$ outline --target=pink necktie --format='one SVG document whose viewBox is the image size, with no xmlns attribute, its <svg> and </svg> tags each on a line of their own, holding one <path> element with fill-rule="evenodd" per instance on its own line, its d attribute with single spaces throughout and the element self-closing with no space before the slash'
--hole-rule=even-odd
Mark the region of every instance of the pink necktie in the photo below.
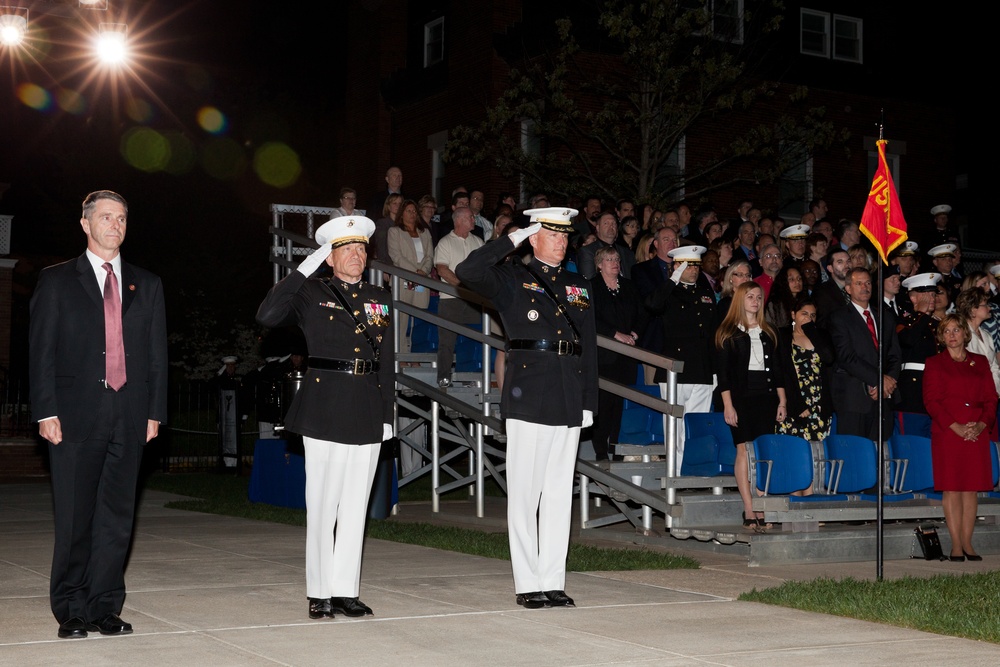
<svg viewBox="0 0 1000 667">
<path fill-rule="evenodd" d="M 864 313 L 869 331 L 871 335 L 873 342 L 876 348 L 878 348 L 878 340 L 875 325 L 872 317 L 869 310 L 865 309 Z"/>
<path fill-rule="evenodd" d="M 104 301 L 106 344 L 106 366 L 105 383 L 117 392 L 126 382 L 126 372 L 122 325 L 121 302 L 117 278 L 110 263 L 104 263 L 103 267 L 107 272 L 103 293 Z"/>
</svg>

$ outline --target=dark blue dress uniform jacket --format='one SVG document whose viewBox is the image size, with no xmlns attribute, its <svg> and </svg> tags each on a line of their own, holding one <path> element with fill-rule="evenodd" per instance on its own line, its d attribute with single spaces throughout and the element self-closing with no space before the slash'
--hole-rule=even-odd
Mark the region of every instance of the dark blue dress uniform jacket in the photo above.
<svg viewBox="0 0 1000 667">
<path fill-rule="evenodd" d="M 501 404 L 501 417 L 546 425 L 581 426 L 583 409 L 597 413 L 598 384 L 596 330 L 590 281 L 564 267 L 552 268 L 533 258 L 531 265 L 535 272 L 546 279 L 580 333 L 581 356 L 561 355 L 546 351 L 510 350 L 507 354 L 507 364 Z M 552 340 L 574 341 L 574 333 L 563 315 L 556 314 L 557 307 L 521 261 L 499 262 L 515 249 L 509 238 L 504 237 L 475 250 L 455 270 L 464 286 L 490 299 L 500 316 L 507 339 Z"/>
<path fill-rule="evenodd" d="M 646 306 L 651 312 L 660 316 L 662 322 L 663 342 L 660 352 L 663 356 L 684 362 L 683 370 L 678 376 L 678 384 L 712 384 L 715 371 L 713 361 L 715 354 L 714 338 L 719 318 L 714 294 L 705 286 L 698 284 L 688 286 L 676 284 L 668 279 L 646 298 Z M 666 382 L 666 370 L 658 367 L 655 376 L 655 382 Z"/>
<path fill-rule="evenodd" d="M 323 279 L 307 278 L 298 271 L 293 271 L 271 289 L 259 308 L 256 320 L 262 325 L 269 327 L 297 324 L 303 332 L 310 356 L 343 360 L 373 359 L 375 355 L 364 334 L 356 331 L 357 327 L 350 314 L 345 311 L 328 283 L 335 284 L 351 306 L 380 350 L 380 370 L 376 373 L 361 375 L 309 368 L 289 408 L 285 421 L 287 430 L 304 436 L 348 444 L 365 444 L 382 442 L 383 423 L 392 423 L 395 386 L 391 294 L 386 290 L 361 281 L 353 285 L 330 278 Z"/>
</svg>

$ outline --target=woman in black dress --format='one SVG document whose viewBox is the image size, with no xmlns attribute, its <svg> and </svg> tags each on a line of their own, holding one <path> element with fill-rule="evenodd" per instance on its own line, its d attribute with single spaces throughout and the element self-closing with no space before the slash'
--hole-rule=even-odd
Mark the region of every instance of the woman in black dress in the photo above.
<svg viewBox="0 0 1000 667">
<path fill-rule="evenodd" d="M 638 290 L 632 282 L 620 275 L 620 252 L 613 246 L 599 248 L 594 256 L 598 274 L 592 280 L 592 301 L 595 313 L 597 333 L 614 339 L 626 345 L 634 346 L 645 326 L 648 317 Z M 597 460 L 609 460 L 609 443 L 618 437 L 621 424 L 623 405 L 622 397 L 602 389 L 599 393 L 598 410 L 592 432 L 592 442 Z M 634 359 L 604 348 L 599 348 L 597 354 L 599 376 L 626 385 L 635 385 L 637 378 L 638 362 Z"/>
<path fill-rule="evenodd" d="M 764 295 L 761 286 L 754 282 L 746 282 L 736 288 L 728 312 L 717 330 L 715 340 L 718 353 L 716 368 L 725 421 L 731 428 L 735 445 L 737 449 L 734 468 L 738 488 L 744 504 L 743 525 L 759 531 L 766 527 L 762 513 L 754 513 L 752 506 L 752 490 L 750 486 L 747 446 L 760 435 L 775 433 L 776 425 L 786 419 L 786 406 L 784 362 L 778 348 L 778 339 L 774 330 L 763 318 Z"/>
</svg>

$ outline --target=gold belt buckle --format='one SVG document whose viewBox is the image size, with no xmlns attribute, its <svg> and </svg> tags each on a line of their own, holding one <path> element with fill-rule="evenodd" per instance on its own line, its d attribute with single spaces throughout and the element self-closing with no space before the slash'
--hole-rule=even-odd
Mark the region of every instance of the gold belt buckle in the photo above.
<svg viewBox="0 0 1000 667">
<path fill-rule="evenodd" d="M 559 340 L 558 343 L 557 353 L 561 356 L 564 356 L 572 354 L 573 346 L 572 342 L 564 340 Z"/>
<path fill-rule="evenodd" d="M 359 359 L 354 359 L 354 366 L 353 375 L 362 375 L 364 372 L 364 366 L 365 360 Z"/>
</svg>

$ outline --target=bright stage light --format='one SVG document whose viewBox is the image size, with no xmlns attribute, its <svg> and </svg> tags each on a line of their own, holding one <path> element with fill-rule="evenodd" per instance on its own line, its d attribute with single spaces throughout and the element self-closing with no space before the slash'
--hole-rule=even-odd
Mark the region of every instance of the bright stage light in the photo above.
<svg viewBox="0 0 1000 667">
<path fill-rule="evenodd" d="M 19 7 L 0 7 L 0 43 L 7 45 L 16 45 L 22 42 L 27 31 L 27 21 L 28 9 Z"/>
<path fill-rule="evenodd" d="M 127 35 L 127 24 L 100 23 L 98 29 L 98 35 L 96 47 L 99 58 L 103 61 L 112 64 L 122 63 L 127 55 L 126 43 Z"/>
</svg>

